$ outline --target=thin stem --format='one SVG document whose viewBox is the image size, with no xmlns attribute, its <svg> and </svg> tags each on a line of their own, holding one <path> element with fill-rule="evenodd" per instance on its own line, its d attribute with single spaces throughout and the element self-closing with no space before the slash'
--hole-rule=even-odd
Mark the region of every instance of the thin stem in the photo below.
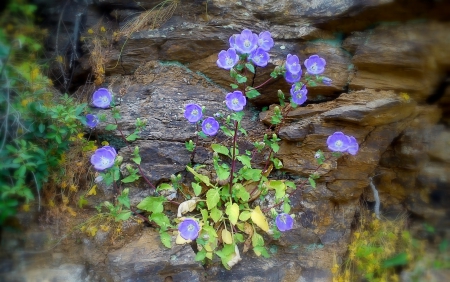
<svg viewBox="0 0 450 282">
<path fill-rule="evenodd" d="M 257 86 L 253 88 L 258 89 L 262 87 L 268 83 L 274 78 L 271 77 L 264 82 L 258 86 Z"/>
<path fill-rule="evenodd" d="M 234 174 L 236 162 L 236 145 L 237 139 L 238 123 L 237 121 L 233 121 L 235 122 L 235 127 L 233 139 L 232 152 L 232 164 L 231 168 L 229 189 L 230 197 L 232 194 L 232 190 Z"/>
<path fill-rule="evenodd" d="M 199 133 L 199 124 L 197 121 L 196 126 L 196 133 L 197 131 L 196 137 L 195 144 L 194 148 L 190 157 L 190 161 L 192 165 L 193 164 L 196 150 L 197 146 L 198 146 L 199 136 L 198 131 Z"/>
</svg>

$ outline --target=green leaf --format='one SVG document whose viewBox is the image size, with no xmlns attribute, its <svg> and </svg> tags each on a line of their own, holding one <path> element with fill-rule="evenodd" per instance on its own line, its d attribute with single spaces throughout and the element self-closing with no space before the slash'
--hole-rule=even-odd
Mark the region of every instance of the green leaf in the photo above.
<svg viewBox="0 0 450 282">
<path fill-rule="evenodd" d="M 261 255 L 266 258 L 270 258 L 270 256 L 267 251 L 267 249 L 263 246 L 258 246 L 253 248 L 254 253 L 258 256 L 262 256 Z"/>
<path fill-rule="evenodd" d="M 39 132 L 42 133 L 43 133 L 45 129 L 45 125 L 42 123 L 40 123 L 39 128 Z"/>
<path fill-rule="evenodd" d="M 234 238 L 236 241 L 241 243 L 245 241 L 243 234 L 239 233 L 234 233 Z"/>
<path fill-rule="evenodd" d="M 131 211 L 127 210 L 122 210 L 120 213 L 115 216 L 115 220 L 116 222 L 120 221 L 124 221 L 128 220 L 131 215 Z"/>
<path fill-rule="evenodd" d="M 84 198 L 83 194 L 82 196 L 80 196 L 78 203 L 78 205 L 80 209 L 84 207 L 83 206 L 88 204 L 88 201 Z"/>
<path fill-rule="evenodd" d="M 246 155 L 241 155 L 236 157 L 243 165 L 249 168 L 253 167 L 251 165 L 251 157 L 250 157 Z"/>
<path fill-rule="evenodd" d="M 310 184 L 313 188 L 316 188 L 316 183 L 313 177 L 310 176 L 308 179 Z"/>
<path fill-rule="evenodd" d="M 408 258 L 406 253 L 404 252 L 399 254 L 398 254 L 382 262 L 382 266 L 383 268 L 387 268 L 399 266 L 403 266 L 408 264 Z"/>
<path fill-rule="evenodd" d="M 223 154 L 224 155 L 229 156 L 229 151 L 227 147 L 219 144 L 212 144 L 211 147 L 213 150 L 219 154 Z"/>
<path fill-rule="evenodd" d="M 251 212 L 247 211 L 242 211 L 240 215 L 239 214 L 239 219 L 242 221 L 247 221 L 251 216 Z"/>
<path fill-rule="evenodd" d="M 131 174 L 125 178 L 121 180 L 124 183 L 131 183 L 139 179 L 140 177 L 140 175 L 135 174 Z"/>
<path fill-rule="evenodd" d="M 166 231 L 167 229 L 167 228 L 171 227 L 170 221 L 168 217 L 163 213 L 157 213 L 153 212 L 149 218 L 150 220 L 155 222 L 157 225 L 161 227 L 161 230 Z"/>
<path fill-rule="evenodd" d="M 206 201 L 208 209 L 209 210 L 210 210 L 216 206 L 220 199 L 220 189 L 210 189 L 206 194 Z"/>
<path fill-rule="evenodd" d="M 237 197 L 243 200 L 241 201 L 247 202 L 249 200 L 250 196 L 250 195 L 245 188 L 245 187 L 240 184 L 235 184 L 233 188 L 236 194 L 236 198 Z"/>
<path fill-rule="evenodd" d="M 255 73 L 255 66 L 254 68 L 253 64 L 249 63 L 246 63 L 245 66 L 250 72 Z"/>
<path fill-rule="evenodd" d="M 117 129 L 117 125 L 115 124 L 108 124 L 105 128 L 105 130 L 110 131 Z"/>
<path fill-rule="evenodd" d="M 206 176 L 198 173 L 192 168 L 188 166 L 185 168 L 190 172 L 202 182 L 206 184 L 208 186 L 213 186 L 210 182 L 209 178 Z"/>
<path fill-rule="evenodd" d="M 282 161 L 277 158 L 272 158 L 272 162 L 273 162 L 275 168 L 277 169 L 281 169 L 283 166 Z"/>
<path fill-rule="evenodd" d="M 264 241 L 263 237 L 259 234 L 255 232 L 254 231 L 252 238 L 252 245 L 254 248 L 260 246 L 264 246 Z"/>
<path fill-rule="evenodd" d="M 246 97 L 250 99 L 255 98 L 261 95 L 260 92 L 255 89 L 251 89 L 251 90 L 245 92 Z"/>
<path fill-rule="evenodd" d="M 236 224 L 239 217 L 239 207 L 236 202 L 232 204 L 228 203 L 225 213 L 228 215 L 228 218 L 233 225 L 235 225 Z"/>
<path fill-rule="evenodd" d="M 218 179 L 221 180 L 227 180 L 230 175 L 230 169 L 228 165 L 226 164 L 218 165 L 218 163 L 215 167 Z"/>
<path fill-rule="evenodd" d="M 130 208 L 130 200 L 128 196 L 128 189 L 124 189 L 124 190 L 121 194 L 121 195 L 117 197 L 118 202 L 128 208 Z"/>
<path fill-rule="evenodd" d="M 283 207 L 283 211 L 284 213 L 289 214 L 289 213 L 291 209 L 291 207 L 288 202 L 284 202 Z"/>
<path fill-rule="evenodd" d="M 247 82 L 247 77 L 243 76 L 239 74 L 237 74 L 236 77 L 236 81 L 239 83 L 243 83 Z"/>
<path fill-rule="evenodd" d="M 272 143 L 270 146 L 275 153 L 277 153 L 278 152 L 280 147 L 279 146 L 277 143 Z"/>
<path fill-rule="evenodd" d="M 195 257 L 195 261 L 203 261 L 205 259 L 206 255 L 206 250 L 204 249 L 200 250 L 202 251 L 197 252 L 196 256 Z"/>
<path fill-rule="evenodd" d="M 247 180 L 258 181 L 260 180 L 262 174 L 262 170 L 260 169 L 253 169 L 245 167 L 239 170 L 239 174 Z"/>
<path fill-rule="evenodd" d="M 193 152 L 195 147 L 195 145 L 193 141 L 191 140 L 190 139 L 188 143 L 186 140 L 185 145 L 186 149 L 190 152 Z"/>
<path fill-rule="evenodd" d="M 136 146 L 133 153 L 133 158 L 131 158 L 136 164 L 140 165 L 141 161 L 141 158 L 139 152 L 139 148 L 140 147 Z"/>
<path fill-rule="evenodd" d="M 200 194 L 202 190 L 202 188 L 198 183 L 192 182 L 192 186 L 195 196 L 201 195 Z"/>
<path fill-rule="evenodd" d="M 205 209 L 201 209 L 202 219 L 203 217 L 203 222 L 207 222 L 208 218 L 208 211 Z"/>
<path fill-rule="evenodd" d="M 163 245 L 168 248 L 171 248 L 171 237 L 168 233 L 168 232 L 163 231 L 165 232 L 160 232 L 160 238 Z"/>
<path fill-rule="evenodd" d="M 236 84 L 230 84 L 230 87 L 233 89 L 237 89 L 239 86 Z"/>
<path fill-rule="evenodd" d="M 159 213 L 163 211 L 164 210 L 163 203 L 166 202 L 166 198 L 162 196 L 158 197 L 147 197 L 142 200 L 137 206 L 138 209 L 144 210 L 150 212 Z"/>
<path fill-rule="evenodd" d="M 135 141 L 138 137 L 139 139 L 139 135 L 135 133 L 133 133 L 128 136 L 126 138 L 127 141 Z"/>
<path fill-rule="evenodd" d="M 213 207 L 215 208 L 211 209 L 210 213 L 210 217 L 215 221 L 213 222 L 217 222 L 221 219 L 223 212 L 221 210 L 217 209 L 217 207 Z"/>
<path fill-rule="evenodd" d="M 156 191 L 169 190 L 173 189 L 173 186 L 171 184 L 165 183 L 163 183 L 159 185 L 158 186 L 156 190 Z"/>
</svg>

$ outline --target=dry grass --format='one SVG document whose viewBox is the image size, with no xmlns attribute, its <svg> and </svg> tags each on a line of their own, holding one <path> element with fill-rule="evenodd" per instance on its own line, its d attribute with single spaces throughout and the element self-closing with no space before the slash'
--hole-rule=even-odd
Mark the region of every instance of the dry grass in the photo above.
<svg viewBox="0 0 450 282">
<path fill-rule="evenodd" d="M 120 30 L 120 35 L 128 38 L 133 33 L 145 29 L 154 29 L 158 28 L 168 20 L 171 18 L 178 5 L 180 2 L 180 0 L 164 0 L 150 10 L 146 11 L 142 13 L 137 17 L 127 22 Z"/>
</svg>

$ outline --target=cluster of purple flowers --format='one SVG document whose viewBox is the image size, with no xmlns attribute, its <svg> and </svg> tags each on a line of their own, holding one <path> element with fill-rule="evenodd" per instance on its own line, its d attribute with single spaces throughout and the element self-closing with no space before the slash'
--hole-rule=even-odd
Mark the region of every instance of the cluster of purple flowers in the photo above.
<svg viewBox="0 0 450 282">
<path fill-rule="evenodd" d="M 198 104 L 189 104 L 185 106 L 184 116 L 188 121 L 192 123 L 196 123 L 201 120 L 203 116 L 202 109 Z M 202 129 L 203 133 L 209 136 L 213 136 L 216 135 L 219 129 L 219 123 L 212 117 L 208 117 L 202 121 Z"/>
<path fill-rule="evenodd" d="M 100 88 L 93 93 L 92 102 L 93 106 L 100 108 L 106 109 L 110 107 L 112 99 L 112 96 L 109 90 L 105 88 Z M 86 123 L 89 128 L 94 128 L 98 125 L 99 121 L 99 120 L 97 116 L 93 114 L 87 114 L 86 117 Z"/>
<path fill-rule="evenodd" d="M 238 112 L 238 111 L 242 111 L 246 103 L 246 98 L 241 91 L 235 91 L 227 94 L 225 102 L 227 106 L 230 110 Z M 199 105 L 195 104 L 189 104 L 185 106 L 184 116 L 188 121 L 192 123 L 196 123 L 200 121 L 203 116 L 202 109 Z M 206 135 L 211 136 L 216 135 L 219 129 L 219 124 L 215 118 L 211 117 L 208 117 L 202 121 L 202 130 Z"/>
<path fill-rule="evenodd" d="M 358 151 L 359 147 L 357 140 L 352 136 L 348 136 L 344 134 L 341 132 L 335 132 L 335 133 L 329 136 L 327 140 L 327 143 L 328 147 L 331 151 L 338 152 L 347 152 L 352 155 L 356 155 Z"/>
<path fill-rule="evenodd" d="M 97 171 L 101 171 L 105 170 L 113 166 L 117 155 L 116 151 L 113 147 L 109 146 L 104 146 L 104 147 L 97 149 L 91 157 L 91 163 Z M 104 88 L 100 88 L 93 93 L 92 103 L 94 107 L 106 109 L 110 107 L 112 101 L 112 97 L 111 93 L 108 89 Z M 94 128 L 98 125 L 99 121 L 98 117 L 93 114 L 86 114 L 86 123 L 89 128 Z"/>
<path fill-rule="evenodd" d="M 219 53 L 217 62 L 216 62 L 219 67 L 228 70 L 234 67 L 239 61 L 239 55 L 243 55 L 247 56 L 249 61 L 260 67 L 264 67 L 267 65 L 270 58 L 268 51 L 274 46 L 274 42 L 269 31 L 263 31 L 258 35 L 247 29 L 245 29 L 239 34 L 234 34 L 229 39 L 230 47 L 227 51 L 223 50 Z"/>
</svg>

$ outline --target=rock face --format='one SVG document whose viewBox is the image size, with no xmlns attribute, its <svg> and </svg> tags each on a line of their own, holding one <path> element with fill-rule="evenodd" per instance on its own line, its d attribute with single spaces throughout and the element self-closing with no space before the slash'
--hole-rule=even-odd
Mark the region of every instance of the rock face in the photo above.
<svg viewBox="0 0 450 282">
<path fill-rule="evenodd" d="M 228 272 L 217 263 L 205 268 L 193 260 L 195 253 L 189 245 L 169 250 L 162 247 L 156 233 L 144 231 L 140 238 L 116 250 L 104 251 L 102 264 L 88 261 L 93 270 L 100 269 L 97 276 L 114 281 L 172 281 L 331 281 L 331 269 L 335 259 L 339 264 L 345 255 L 352 230 L 352 225 L 360 200 L 375 201 L 368 184 L 372 182 L 379 191 L 382 212 L 399 212 L 404 210 L 439 226 L 448 226 L 448 185 L 450 181 L 449 122 L 450 88 L 447 83 L 450 60 L 447 49 L 450 44 L 449 23 L 446 17 L 448 2 L 435 1 L 417 14 L 418 6 L 406 7 L 402 1 L 377 0 L 369 1 L 233 1 L 207 0 L 207 14 L 203 1 L 181 1 L 168 19 L 160 19 L 161 26 L 156 29 L 143 28 L 110 44 L 105 57 L 106 80 L 103 85 L 115 93 L 122 117 L 118 125 L 126 135 L 133 131 L 136 118 L 145 119 L 147 124 L 140 138 L 132 144 L 140 147 L 144 172 L 154 184 L 168 181 L 172 174 L 184 173 L 186 164 L 191 163 L 190 154 L 184 148 L 184 142 L 193 138 L 197 129 L 183 118 L 183 109 L 187 103 L 199 103 L 206 108 L 205 115 L 210 116 L 218 112 L 228 114 L 223 102 L 231 81 L 227 72 L 216 67 L 218 51 L 229 48 L 228 37 L 250 27 L 254 32 L 271 31 L 275 42 L 268 67 L 257 71 L 254 87 L 267 80 L 273 67 L 281 64 L 288 54 L 297 54 L 301 61 L 316 53 L 328 60 L 324 75 L 334 80 L 331 86 L 320 85 L 308 87 L 308 103 L 289 112 L 286 123 L 279 133 L 282 142 L 277 157 L 283 161 L 283 170 L 300 188 L 292 196 L 292 212 L 297 216 L 294 229 L 284 234 L 279 241 L 268 242 L 271 259 L 262 259 L 247 253 L 241 262 Z M 239 141 L 245 144 L 260 139 L 265 132 L 269 132 L 270 116 L 278 100 L 277 89 L 289 93 L 290 85 L 282 77 L 267 84 L 260 97 L 255 98 L 245 110 L 244 126 L 250 134 Z M 143 1 L 99 0 L 90 2 L 86 28 L 94 26 L 100 19 L 101 10 L 105 12 L 101 22 L 111 30 L 125 25 L 125 15 L 152 9 L 159 1 Z M 326 145 L 327 137 L 337 131 L 356 137 L 360 150 L 356 156 L 347 155 L 337 160 L 332 157 Z M 128 164 L 131 153 L 123 144 L 115 143 L 119 138 L 99 128 L 100 138 L 113 144 Z M 151 194 L 150 187 L 143 181 L 130 186 L 132 205 Z M 208 164 L 212 137 L 202 141 L 194 162 Z M 73 72 L 85 78 L 89 70 L 89 53 L 83 53 Z M 320 148 L 328 160 L 318 170 L 314 154 Z M 305 177 L 314 172 L 320 175 L 315 189 L 305 183 Z M 381 22 L 396 20 L 392 11 L 402 11 L 398 22 Z M 227 142 L 226 136 L 219 134 L 215 141 Z M 75 95 L 87 97 L 84 86 Z M 59 268 L 51 268 L 50 273 L 57 273 Z M 419 17 L 425 20 L 405 22 Z"/>
</svg>

